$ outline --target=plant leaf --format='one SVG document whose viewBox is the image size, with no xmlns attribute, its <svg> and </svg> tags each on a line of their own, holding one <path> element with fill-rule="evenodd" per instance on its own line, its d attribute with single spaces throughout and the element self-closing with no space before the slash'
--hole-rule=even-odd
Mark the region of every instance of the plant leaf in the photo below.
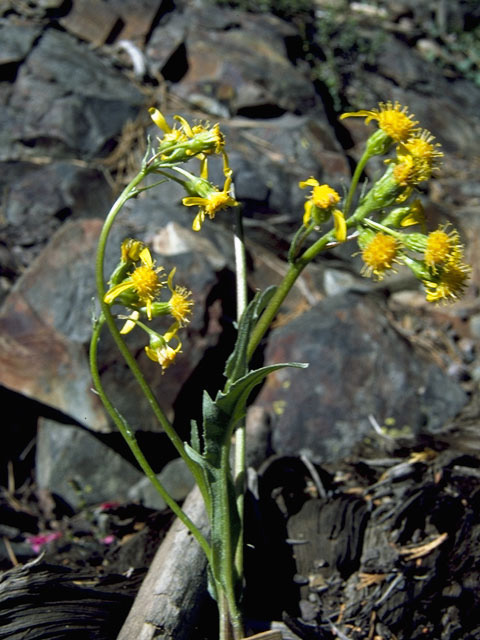
<svg viewBox="0 0 480 640">
<path fill-rule="evenodd" d="M 237 339 L 233 350 L 226 363 L 224 374 L 229 382 L 227 384 L 232 382 L 246 374 L 248 370 L 247 349 L 251 332 L 261 314 L 276 290 L 276 286 L 270 286 L 262 292 L 257 292 L 252 300 L 246 308 L 239 321 Z"/>
</svg>

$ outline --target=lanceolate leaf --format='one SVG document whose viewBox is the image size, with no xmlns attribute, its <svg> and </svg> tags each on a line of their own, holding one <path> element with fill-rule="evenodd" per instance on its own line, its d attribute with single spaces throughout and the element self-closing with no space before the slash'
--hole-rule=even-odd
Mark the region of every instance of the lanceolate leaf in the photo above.
<svg viewBox="0 0 480 640">
<path fill-rule="evenodd" d="M 231 385 L 226 393 L 220 392 L 216 396 L 215 404 L 218 410 L 229 416 L 229 426 L 231 432 L 238 421 L 245 416 L 247 399 L 254 387 L 261 383 L 268 374 L 282 368 L 288 367 L 299 368 L 305 368 L 309 365 L 305 363 L 280 363 L 263 367 L 259 369 L 251 371 L 241 378 L 237 380 Z"/>
<path fill-rule="evenodd" d="M 227 361 L 224 374 L 227 379 L 227 385 L 245 375 L 248 371 L 247 348 L 251 332 L 255 325 L 260 315 L 272 297 L 276 290 L 276 286 L 272 286 L 256 294 L 245 310 L 239 322 L 237 337 L 234 349 Z"/>
</svg>

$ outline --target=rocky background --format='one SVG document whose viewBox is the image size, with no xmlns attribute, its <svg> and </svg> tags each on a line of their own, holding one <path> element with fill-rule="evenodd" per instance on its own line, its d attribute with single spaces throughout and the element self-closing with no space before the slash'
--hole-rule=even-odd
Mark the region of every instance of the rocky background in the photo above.
<svg viewBox="0 0 480 640">
<path fill-rule="evenodd" d="M 264 361 L 309 361 L 307 371 L 285 370 L 271 377 L 255 399 L 248 426 L 263 433 L 264 453 L 304 457 L 316 464 L 335 464 L 365 446 L 392 447 L 396 444 L 441 440 L 478 454 L 480 443 L 476 432 L 480 359 L 479 250 L 480 12 L 477 1 L 417 3 L 410 0 L 358 3 L 335 0 L 240 3 L 235 7 L 203 0 L 4 0 L 0 9 L 0 378 L 3 409 L 2 481 L 0 561 L 3 568 L 35 556 L 48 538 L 58 551 L 92 545 L 101 565 L 103 550 L 134 534 L 134 523 L 119 533 L 104 514 L 115 502 L 143 507 L 143 522 L 166 505 L 149 488 L 92 392 L 87 355 L 94 303 L 93 260 L 101 223 L 116 195 L 139 165 L 147 134 L 155 135 L 146 109 L 155 104 L 166 114 L 219 122 L 226 135 L 237 197 L 244 204 L 251 291 L 278 282 L 285 269 L 285 253 L 303 210 L 304 195 L 297 182 L 312 175 L 343 191 L 369 131 L 360 119 L 338 121 L 341 111 L 374 108 L 379 101 L 396 100 L 407 106 L 443 146 L 445 157 L 441 172 L 419 192 L 433 227 L 450 221 L 460 230 L 473 271 L 466 297 L 450 307 L 428 307 L 417 282 L 402 271 L 379 284 L 361 277 L 359 260 L 348 245 L 325 254 L 299 279 L 264 347 Z M 120 239 L 131 235 L 147 241 L 167 271 L 176 264 L 178 281 L 193 290 L 196 311 L 178 363 L 164 375 L 143 354 L 143 345 L 132 336 L 131 345 L 175 426 L 186 436 L 191 418 L 198 416 L 202 385 L 214 392 L 222 382 L 219 373 L 234 339 L 233 254 L 228 214 L 204 225 L 200 236 L 191 230 L 191 212 L 182 210 L 177 186 L 163 185 L 128 203 L 119 219 L 108 253 L 109 266 L 115 264 Z M 100 353 L 105 384 L 151 454 L 151 462 L 179 500 L 192 486 L 106 336 Z M 82 544 L 70 519 L 80 512 L 83 527 Z M 373 179 L 380 167 L 370 166 L 368 177 Z M 122 570 L 137 564 L 130 557 Z M 263 453 L 250 454 L 259 463 Z"/>
</svg>

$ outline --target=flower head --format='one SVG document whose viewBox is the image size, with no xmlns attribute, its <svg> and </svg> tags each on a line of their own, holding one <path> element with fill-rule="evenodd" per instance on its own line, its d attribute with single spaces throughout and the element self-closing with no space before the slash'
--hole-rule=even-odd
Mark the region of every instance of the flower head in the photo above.
<svg viewBox="0 0 480 640">
<path fill-rule="evenodd" d="M 463 295 L 470 275 L 471 270 L 470 266 L 458 261 L 450 261 L 440 270 L 430 278 L 422 280 L 426 290 L 426 300 L 430 302 L 455 301 Z"/>
<path fill-rule="evenodd" d="M 149 330 L 150 336 L 150 341 L 148 346 L 145 346 L 145 351 L 149 359 L 161 365 L 163 374 L 168 367 L 174 363 L 177 354 L 181 352 L 182 344 L 177 335 L 179 325 L 176 321 L 165 334 L 161 335 Z M 176 346 L 172 347 L 169 343 L 174 337 L 178 341 Z"/>
<path fill-rule="evenodd" d="M 448 262 L 458 262 L 463 253 L 463 248 L 461 244 L 458 232 L 454 229 L 447 231 L 445 227 L 431 232 L 427 237 L 424 257 L 426 265 L 435 273 L 439 268 L 443 266 Z"/>
<path fill-rule="evenodd" d="M 408 114 L 408 109 L 406 106 L 402 107 L 397 101 L 393 103 L 389 101 L 386 103 L 380 102 L 377 108 L 370 110 L 362 110 L 355 112 L 349 112 L 341 115 L 341 119 L 349 117 L 365 117 L 368 124 L 371 120 L 376 120 L 380 129 L 393 141 L 397 143 L 407 140 L 415 130 L 415 126 L 419 123 L 414 120 L 414 116 Z"/>
<path fill-rule="evenodd" d="M 299 183 L 300 188 L 312 187 L 311 196 L 305 201 L 304 210 L 303 223 L 306 227 L 312 219 L 316 225 L 322 224 L 328 220 L 331 214 L 333 216 L 337 240 L 343 242 L 346 238 L 346 224 L 343 214 L 336 206 L 340 201 L 340 195 L 332 188 L 326 184 L 321 185 L 317 180 L 312 177 L 307 180 Z"/>
<path fill-rule="evenodd" d="M 195 181 L 196 182 L 198 195 L 194 196 L 188 196 L 182 199 L 183 206 L 198 206 L 199 210 L 193 222 L 192 228 L 196 231 L 200 230 L 207 214 L 211 220 L 214 218 L 217 212 L 226 208 L 236 206 L 239 204 L 229 193 L 232 181 L 230 170 L 226 176 L 223 190 L 221 191 L 206 180 L 200 178 Z"/>
<path fill-rule="evenodd" d="M 394 170 L 394 178 L 401 186 L 410 186 L 418 184 L 430 178 L 434 169 L 438 167 L 439 159 L 444 155 L 439 149 L 440 145 L 433 142 L 435 138 L 429 131 L 423 130 L 419 135 L 413 136 L 406 141 L 400 144 L 397 149 L 397 161 Z"/>
<path fill-rule="evenodd" d="M 187 288 L 180 286 L 173 287 L 173 277 L 176 270 L 174 267 L 168 276 L 167 285 L 171 292 L 171 296 L 168 304 L 170 313 L 175 319 L 180 327 L 181 327 L 190 321 L 190 316 L 192 312 L 193 302 L 190 298 L 192 294 Z"/>
<path fill-rule="evenodd" d="M 146 248 L 144 243 L 138 240 L 130 238 L 128 238 L 122 242 L 121 249 L 121 260 L 125 263 L 134 262 L 138 261 L 143 250 Z"/>
<path fill-rule="evenodd" d="M 191 126 L 186 119 L 176 114 L 173 118 L 180 124 L 179 128 L 175 127 L 170 127 L 162 113 L 157 108 L 150 108 L 149 112 L 153 121 L 164 133 L 162 139 L 159 139 L 160 144 L 159 151 L 163 160 L 173 161 L 177 162 L 186 160 L 195 155 L 201 158 L 206 154 L 213 154 L 222 153 L 225 143 L 225 138 L 219 127 L 218 123 L 212 126 L 199 124 Z"/>
<path fill-rule="evenodd" d="M 367 275 L 373 275 L 379 280 L 383 279 L 385 272 L 393 268 L 394 264 L 397 260 L 400 246 L 398 240 L 393 236 L 382 233 L 376 233 L 364 246 L 361 253 L 363 260 L 365 264 L 364 271 Z"/>
<path fill-rule="evenodd" d="M 312 177 L 307 180 L 299 183 L 300 188 L 304 188 L 308 186 L 312 186 L 311 200 L 316 207 L 321 209 L 328 210 L 337 204 L 340 200 L 339 194 L 327 184 L 320 185 L 318 181 Z"/>
<path fill-rule="evenodd" d="M 104 302 L 111 305 L 117 298 L 123 294 L 127 294 L 128 297 L 125 301 L 131 305 L 140 306 L 145 306 L 147 311 L 147 316 L 150 320 L 152 316 L 152 302 L 162 287 L 165 283 L 161 281 L 158 275 L 163 269 L 163 267 L 155 268 L 155 264 L 148 248 L 143 248 L 139 254 L 140 265 L 135 268 L 126 278 L 126 279 L 110 288 L 104 296 Z"/>
</svg>

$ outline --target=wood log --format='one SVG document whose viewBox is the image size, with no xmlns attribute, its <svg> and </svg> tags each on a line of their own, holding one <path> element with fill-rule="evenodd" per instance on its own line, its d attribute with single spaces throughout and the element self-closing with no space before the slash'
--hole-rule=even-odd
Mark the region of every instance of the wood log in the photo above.
<svg viewBox="0 0 480 640">
<path fill-rule="evenodd" d="M 50 638 L 94 638 L 98 640 L 109 640 L 120 630 L 124 617 L 124 612 L 131 604 L 134 592 L 139 587 L 136 579 L 128 579 L 120 575 L 98 576 L 96 572 L 89 569 L 77 571 L 64 567 L 42 563 L 42 557 L 25 565 L 19 565 L 0 574 L 0 640 L 21 640 L 27 638 L 34 640 Z"/>
<path fill-rule="evenodd" d="M 191 637 L 191 632 L 202 602 L 206 595 L 206 559 L 203 551 L 185 526 L 177 518 L 157 552 L 136 599 L 116 640 L 186 640 Z M 183 506 L 186 513 L 205 535 L 208 531 L 208 522 L 200 492 L 196 486 L 190 493 Z"/>
</svg>

